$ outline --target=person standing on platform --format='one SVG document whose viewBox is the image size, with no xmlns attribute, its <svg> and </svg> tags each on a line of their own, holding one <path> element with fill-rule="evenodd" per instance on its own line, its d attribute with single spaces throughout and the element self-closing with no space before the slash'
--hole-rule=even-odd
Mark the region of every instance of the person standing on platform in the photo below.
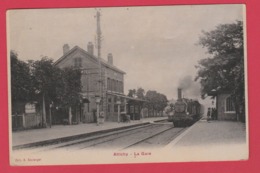
<svg viewBox="0 0 260 173">
<path fill-rule="evenodd" d="M 207 120 L 209 123 L 211 116 L 211 108 L 208 108 L 207 116 Z"/>
</svg>

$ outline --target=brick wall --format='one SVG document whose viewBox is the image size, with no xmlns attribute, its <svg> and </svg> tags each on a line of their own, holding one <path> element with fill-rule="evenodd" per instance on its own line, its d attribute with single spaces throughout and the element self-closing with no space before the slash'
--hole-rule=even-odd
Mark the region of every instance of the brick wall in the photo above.
<svg viewBox="0 0 260 173">
<path fill-rule="evenodd" d="M 217 105 L 218 111 L 217 109 L 218 113 L 218 120 L 236 120 L 236 113 L 232 112 L 227 112 L 226 109 L 226 98 L 230 96 L 229 94 L 219 94 L 217 97 Z"/>
<path fill-rule="evenodd" d="M 86 52 L 79 50 L 81 49 L 77 49 L 72 52 L 65 58 L 56 65 L 60 68 L 70 67 L 75 65 L 75 59 L 80 58 L 81 58 L 81 62 L 82 76 L 81 80 L 82 84 L 82 93 L 87 96 L 90 102 L 89 104 L 83 104 L 83 113 L 84 121 L 87 122 L 94 122 L 95 118 L 94 113 L 96 109 L 96 100 L 95 95 L 99 94 L 99 77 L 100 79 L 98 61 L 90 55 L 86 54 Z M 115 92 L 118 92 L 123 93 L 124 79 L 124 74 L 121 73 L 102 64 L 102 76 L 101 74 L 102 80 L 102 98 L 101 109 L 105 114 L 106 119 L 109 120 L 114 121 L 114 114 L 112 117 L 107 115 L 108 104 L 107 101 L 108 79 L 112 79 L 118 82 L 116 87 Z M 114 104 L 115 103 L 110 103 L 112 108 Z M 121 84 L 120 88 L 122 89 L 119 89 L 119 84 Z M 111 111 L 115 111 L 113 109 L 113 107 Z"/>
</svg>

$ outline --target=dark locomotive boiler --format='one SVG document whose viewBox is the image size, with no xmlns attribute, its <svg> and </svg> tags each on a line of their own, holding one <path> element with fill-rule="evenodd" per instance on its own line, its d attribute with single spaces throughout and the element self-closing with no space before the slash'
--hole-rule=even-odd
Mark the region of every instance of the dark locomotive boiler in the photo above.
<svg viewBox="0 0 260 173">
<path fill-rule="evenodd" d="M 178 98 L 175 104 L 174 105 L 174 113 L 172 117 L 171 116 L 171 121 L 172 121 L 175 127 L 181 127 L 190 126 L 195 122 L 200 119 L 201 115 L 201 107 L 200 103 L 196 100 L 189 99 L 185 98 L 182 97 L 182 89 L 180 88 L 178 88 Z"/>
</svg>

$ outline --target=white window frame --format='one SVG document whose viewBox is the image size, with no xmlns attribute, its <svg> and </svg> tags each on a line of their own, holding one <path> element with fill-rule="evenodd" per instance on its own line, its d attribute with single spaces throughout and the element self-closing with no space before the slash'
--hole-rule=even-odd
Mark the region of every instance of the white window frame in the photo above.
<svg viewBox="0 0 260 173">
<path fill-rule="evenodd" d="M 230 94 L 229 96 L 226 97 L 225 100 L 224 104 L 225 108 L 225 113 L 235 113 L 235 112 L 235 108 L 234 103 L 232 103 L 233 101 L 231 98 Z M 227 111 L 227 99 L 229 99 L 230 97 L 231 101 L 232 101 L 231 104 L 233 104 L 233 108 L 234 110 L 230 111 Z"/>
</svg>

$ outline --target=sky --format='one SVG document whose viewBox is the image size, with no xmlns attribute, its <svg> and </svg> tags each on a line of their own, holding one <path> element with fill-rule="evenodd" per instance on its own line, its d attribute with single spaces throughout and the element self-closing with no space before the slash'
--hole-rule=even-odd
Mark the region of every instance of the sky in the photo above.
<svg viewBox="0 0 260 173">
<path fill-rule="evenodd" d="M 123 7 L 115 7 L 99 8 L 101 11 L 101 18 L 102 44 L 101 55 L 103 59 L 107 59 L 107 54 L 112 52 L 114 60 L 114 65 L 126 72 L 125 79 L 125 94 L 127 94 L 129 89 L 136 89 L 141 86 L 145 91 L 154 90 L 166 95 L 169 100 L 177 97 L 177 88 L 181 86 L 185 88 L 184 93 L 185 97 L 200 99 L 200 86 L 198 82 L 194 82 L 197 70 L 195 67 L 199 60 L 208 57 L 206 49 L 197 44 L 201 35 L 202 37 L 202 30 L 207 31 L 214 30 L 218 24 L 233 23 L 237 20 L 243 20 L 244 5 L 188 5 L 182 6 L 178 6 Z M 8 22 L 7 26 L 8 36 L 8 49 L 17 51 L 19 59 L 24 60 L 39 60 L 41 57 L 46 56 L 56 60 L 61 57 L 63 53 L 62 46 L 67 43 L 72 48 L 76 45 L 86 50 L 88 42 L 96 43 L 96 20 L 95 16 L 96 12 L 95 8 L 70 8 L 65 9 L 42 9 L 8 10 Z M 97 55 L 97 48 L 93 54 Z M 208 105 L 212 103 L 207 100 Z"/>
</svg>

